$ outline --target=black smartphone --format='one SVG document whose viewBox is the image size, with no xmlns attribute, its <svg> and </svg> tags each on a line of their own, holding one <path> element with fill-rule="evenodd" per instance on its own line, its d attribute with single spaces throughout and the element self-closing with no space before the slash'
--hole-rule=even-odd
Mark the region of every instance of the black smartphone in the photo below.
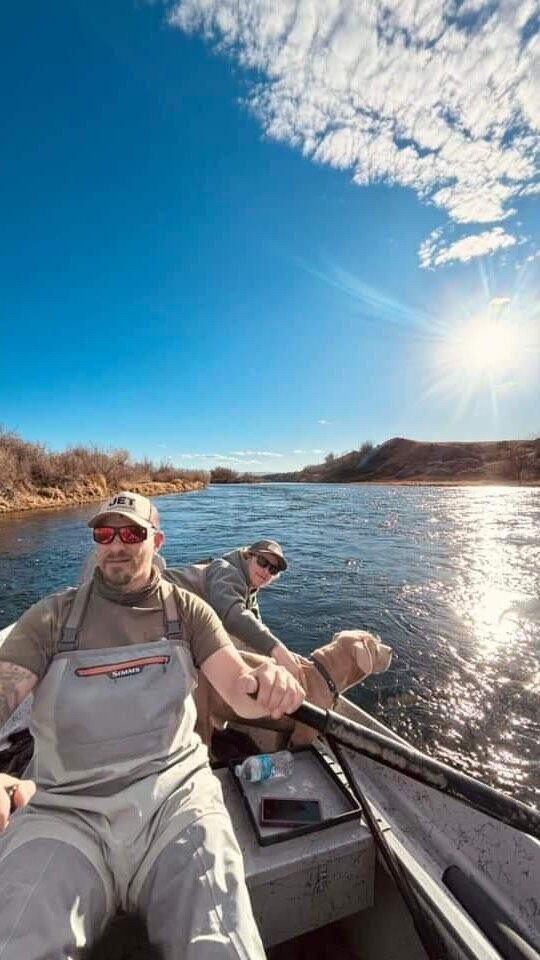
<svg viewBox="0 0 540 960">
<path fill-rule="evenodd" d="M 314 799 L 263 797 L 260 802 L 259 821 L 261 825 L 272 826 L 283 826 L 287 827 L 302 826 L 319 823 L 322 819 L 321 806 L 319 800 Z"/>
</svg>

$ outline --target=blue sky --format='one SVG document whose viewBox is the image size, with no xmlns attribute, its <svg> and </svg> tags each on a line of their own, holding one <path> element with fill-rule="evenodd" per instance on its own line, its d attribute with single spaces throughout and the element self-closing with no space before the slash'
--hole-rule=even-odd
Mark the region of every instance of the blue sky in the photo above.
<svg viewBox="0 0 540 960">
<path fill-rule="evenodd" d="M 399 435 L 422 440 L 511 438 L 540 435 L 540 224 L 537 158 L 540 139 L 540 23 L 529 0 L 501 4 L 470 0 L 435 5 L 431 0 L 364 5 L 342 0 L 282 0 L 278 5 L 256 0 L 186 0 L 168 5 L 127 0 L 82 4 L 69 0 L 6 7 L 0 64 L 3 131 L 0 186 L 0 420 L 6 428 L 58 450 L 75 443 L 96 443 L 188 467 L 210 467 L 218 463 L 255 470 L 291 469 L 355 447 Z"/>
</svg>

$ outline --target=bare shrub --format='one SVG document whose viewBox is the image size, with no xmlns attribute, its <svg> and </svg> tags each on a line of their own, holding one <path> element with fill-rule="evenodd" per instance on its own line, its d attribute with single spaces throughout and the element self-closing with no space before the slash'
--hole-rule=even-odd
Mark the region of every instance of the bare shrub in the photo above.
<svg viewBox="0 0 540 960">
<path fill-rule="evenodd" d="M 59 453 L 50 452 L 43 444 L 26 441 L 13 432 L 7 431 L 0 426 L 0 490 L 6 490 L 25 483 L 39 488 L 54 487 L 65 489 L 75 482 L 94 480 L 101 485 L 104 480 L 108 489 L 112 491 L 120 485 L 127 485 L 131 482 L 158 481 L 165 482 L 179 480 L 209 482 L 209 475 L 203 471 L 180 470 L 168 463 L 155 464 L 147 458 L 134 462 L 126 449 L 120 448 L 107 451 L 95 446 L 72 446 Z"/>
<path fill-rule="evenodd" d="M 18 470 L 18 465 L 17 460 L 13 452 L 8 449 L 2 449 L 0 446 L 0 493 L 7 493 L 13 486 L 17 480 Z"/>
<path fill-rule="evenodd" d="M 239 473 L 229 468 L 219 466 L 211 470 L 210 477 L 210 482 L 214 484 L 217 483 L 228 483 L 237 482 L 239 475 Z"/>
<path fill-rule="evenodd" d="M 368 456 L 374 449 L 374 444 L 368 441 L 364 441 L 359 448 L 358 453 L 361 459 Z"/>
</svg>

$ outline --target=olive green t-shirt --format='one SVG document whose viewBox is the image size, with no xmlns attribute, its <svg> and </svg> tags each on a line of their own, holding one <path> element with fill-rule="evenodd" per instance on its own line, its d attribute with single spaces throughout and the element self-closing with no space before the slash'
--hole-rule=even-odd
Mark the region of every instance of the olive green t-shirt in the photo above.
<svg viewBox="0 0 540 960">
<path fill-rule="evenodd" d="M 148 586 L 138 593 L 124 593 L 115 590 L 105 582 L 99 568 L 94 575 L 91 593 L 78 636 L 80 649 L 101 649 L 109 647 L 152 642 L 161 639 L 165 633 L 164 613 L 159 594 L 160 574 L 155 570 Z M 61 592 L 48 596 L 31 607 L 24 613 L 0 646 L 0 661 L 13 663 L 32 671 L 41 680 L 57 650 L 77 589 L 69 588 Z M 176 586 L 174 590 L 179 620 L 183 628 L 183 636 L 190 644 L 194 665 L 199 668 L 209 656 L 221 648 L 233 645 L 219 618 L 209 605 L 198 597 Z"/>
</svg>

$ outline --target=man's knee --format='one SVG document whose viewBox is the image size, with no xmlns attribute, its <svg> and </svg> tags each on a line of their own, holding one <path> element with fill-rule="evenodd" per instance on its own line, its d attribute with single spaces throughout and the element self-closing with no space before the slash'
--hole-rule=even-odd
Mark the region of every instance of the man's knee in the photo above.
<svg viewBox="0 0 540 960">
<path fill-rule="evenodd" d="M 264 952 L 254 920 L 245 880 L 242 857 L 227 815 L 217 814 L 203 817 L 183 831 L 165 847 L 150 869 L 141 889 L 138 906 L 146 918 L 151 941 L 160 944 L 167 958 L 191 957 L 200 959 L 215 956 L 218 949 L 223 957 L 239 957 L 254 960 L 264 957 Z"/>
<path fill-rule="evenodd" d="M 100 933 L 107 916 L 107 894 L 99 872 L 86 856 L 70 844 L 52 838 L 35 838 L 13 846 L 3 843 L 4 851 L 0 850 L 0 960 L 33 960 L 33 958 L 74 956 Z"/>
</svg>

